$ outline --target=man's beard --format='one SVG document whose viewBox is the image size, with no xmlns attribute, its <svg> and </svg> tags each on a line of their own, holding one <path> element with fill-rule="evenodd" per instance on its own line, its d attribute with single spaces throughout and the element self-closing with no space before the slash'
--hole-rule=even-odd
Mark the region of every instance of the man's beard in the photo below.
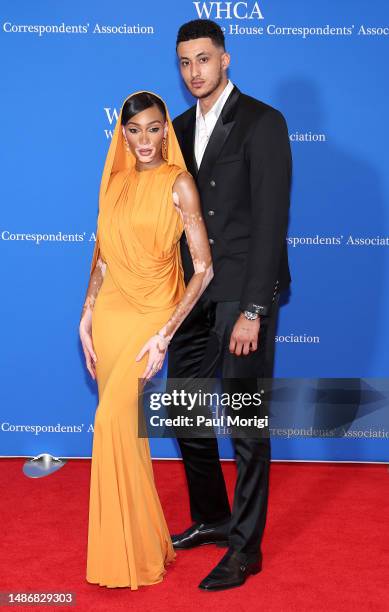
<svg viewBox="0 0 389 612">
<path fill-rule="evenodd" d="M 188 88 L 191 94 L 198 99 L 203 99 L 208 97 L 213 94 L 213 93 L 220 85 L 222 81 L 223 77 L 223 73 L 221 72 L 220 71 L 219 76 L 217 82 L 213 85 L 211 87 L 206 93 L 199 95 L 197 95 Z"/>
</svg>

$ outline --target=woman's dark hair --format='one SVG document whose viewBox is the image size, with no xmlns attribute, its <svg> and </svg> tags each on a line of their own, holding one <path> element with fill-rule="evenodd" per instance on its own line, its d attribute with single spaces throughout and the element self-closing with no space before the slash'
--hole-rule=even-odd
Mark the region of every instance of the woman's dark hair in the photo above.
<svg viewBox="0 0 389 612">
<path fill-rule="evenodd" d="M 165 122 L 166 120 L 166 112 L 164 104 L 160 98 L 151 93 L 145 92 L 140 92 L 130 97 L 125 103 L 122 110 L 121 123 L 122 125 L 126 125 L 128 121 L 137 114 L 155 105 L 161 112 Z"/>
<path fill-rule="evenodd" d="M 199 38 L 210 38 L 216 47 L 222 47 L 225 51 L 225 39 L 224 34 L 220 26 L 216 23 L 207 19 L 196 19 L 198 20 L 193 20 L 182 25 L 179 29 L 176 42 L 176 50 L 179 43 Z"/>
</svg>

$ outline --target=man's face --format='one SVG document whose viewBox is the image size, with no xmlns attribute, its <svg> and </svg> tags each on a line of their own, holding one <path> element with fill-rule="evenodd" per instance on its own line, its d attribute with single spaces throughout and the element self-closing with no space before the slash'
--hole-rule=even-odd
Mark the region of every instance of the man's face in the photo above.
<svg viewBox="0 0 389 612">
<path fill-rule="evenodd" d="M 200 38 L 179 43 L 177 50 L 181 74 L 186 86 L 193 96 L 197 98 L 205 98 L 214 92 L 223 80 L 230 61 L 230 56 L 220 47 L 216 47 L 210 38 Z"/>
</svg>

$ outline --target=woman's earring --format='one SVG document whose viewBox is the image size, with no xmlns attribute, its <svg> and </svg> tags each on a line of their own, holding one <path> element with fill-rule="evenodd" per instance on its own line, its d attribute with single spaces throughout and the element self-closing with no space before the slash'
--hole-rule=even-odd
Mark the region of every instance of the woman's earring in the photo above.
<svg viewBox="0 0 389 612">
<path fill-rule="evenodd" d="M 124 142 L 127 153 L 130 154 L 130 150 L 128 142 L 126 137 L 123 135 Z"/>
<path fill-rule="evenodd" d="M 167 139 L 164 137 L 162 141 L 162 156 L 166 161 L 168 157 L 167 144 Z"/>
</svg>

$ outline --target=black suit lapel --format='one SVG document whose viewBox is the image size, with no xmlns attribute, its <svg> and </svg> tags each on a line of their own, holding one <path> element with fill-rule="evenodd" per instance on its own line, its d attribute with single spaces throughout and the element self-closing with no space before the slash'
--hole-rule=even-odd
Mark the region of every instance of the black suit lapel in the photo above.
<svg viewBox="0 0 389 612">
<path fill-rule="evenodd" d="M 196 120 L 196 105 L 191 114 L 187 124 L 183 132 L 182 145 L 182 151 L 187 167 L 188 171 L 196 178 L 198 171 L 197 163 L 195 158 L 194 149 L 195 130 Z"/>
<path fill-rule="evenodd" d="M 213 130 L 204 153 L 197 175 L 197 181 L 199 186 L 203 185 L 209 178 L 216 160 L 235 123 L 234 116 L 237 102 L 239 98 L 240 92 L 235 85 L 225 104 Z M 193 159 L 194 157 L 194 137 L 193 135 L 192 143 Z M 195 124 L 195 114 L 194 116 L 194 126 Z"/>
</svg>

